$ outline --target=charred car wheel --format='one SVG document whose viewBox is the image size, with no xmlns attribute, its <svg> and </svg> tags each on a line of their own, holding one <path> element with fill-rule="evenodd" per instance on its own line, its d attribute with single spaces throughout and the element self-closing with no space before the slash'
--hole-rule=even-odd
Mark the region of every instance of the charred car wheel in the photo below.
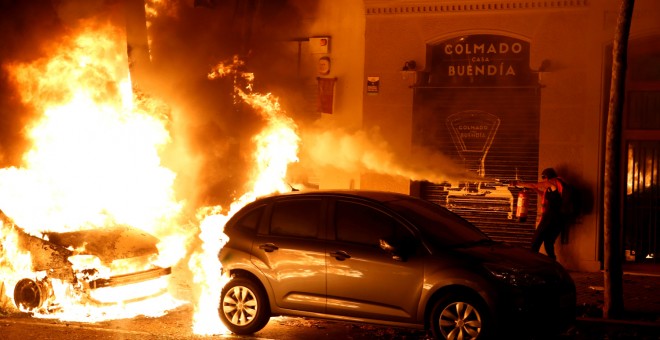
<svg viewBox="0 0 660 340">
<path fill-rule="evenodd" d="M 51 286 L 45 281 L 35 281 L 27 278 L 19 281 L 16 285 L 14 291 L 14 303 L 20 308 L 24 310 L 31 311 L 42 307 L 52 294 Z"/>
<path fill-rule="evenodd" d="M 431 315 L 431 326 L 435 338 L 440 339 L 485 339 L 489 324 L 489 316 L 486 307 L 477 299 L 465 294 L 452 294 L 436 302 Z"/>
<path fill-rule="evenodd" d="M 228 329 L 234 333 L 242 335 L 255 333 L 265 327 L 270 317 L 270 310 L 267 298 L 261 287 L 248 278 L 236 276 L 226 284 L 222 291 L 219 312 L 221 319 Z"/>
</svg>

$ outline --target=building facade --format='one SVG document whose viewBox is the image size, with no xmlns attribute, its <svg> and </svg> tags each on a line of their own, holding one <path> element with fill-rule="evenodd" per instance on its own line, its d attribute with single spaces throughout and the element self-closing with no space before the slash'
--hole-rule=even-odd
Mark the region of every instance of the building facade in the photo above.
<svg viewBox="0 0 660 340">
<path fill-rule="evenodd" d="M 318 187 L 353 187 L 410 193 L 448 207 L 476 224 L 494 238 L 523 245 L 528 244 L 540 214 L 535 194 L 531 196 L 530 217 L 524 223 L 515 218 L 519 189 L 506 186 L 505 180 L 538 181 L 542 168 L 551 167 L 580 190 L 582 213 L 556 243 L 558 261 L 573 270 L 601 270 L 603 242 L 603 186 L 605 155 L 605 141 L 612 62 L 612 46 L 621 2 L 616 0 L 590 1 L 586 0 L 448 1 L 365 0 L 361 2 L 346 1 L 343 8 L 334 1 L 321 3 L 309 35 L 331 37 L 331 49 L 322 55 L 310 54 L 310 58 L 328 57 L 332 64 L 329 76 L 336 80 L 333 113 L 322 113 L 318 124 L 367 131 L 376 129 L 394 153 L 412 155 L 417 147 L 444 155 L 446 162 L 436 163 L 438 173 L 447 173 L 443 167 L 458 166 L 475 175 L 477 179 L 462 179 L 458 177 L 414 178 L 367 170 L 352 172 L 318 169 Z M 635 3 L 629 46 L 625 112 L 620 150 L 622 175 L 620 205 L 624 233 L 623 244 L 627 261 L 655 263 L 658 248 L 660 117 L 660 2 L 642 0 Z"/>
</svg>

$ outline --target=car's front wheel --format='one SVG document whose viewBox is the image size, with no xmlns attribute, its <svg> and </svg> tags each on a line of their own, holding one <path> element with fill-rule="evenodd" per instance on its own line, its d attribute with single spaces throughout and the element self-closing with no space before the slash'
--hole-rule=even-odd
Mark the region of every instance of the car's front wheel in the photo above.
<svg viewBox="0 0 660 340">
<path fill-rule="evenodd" d="M 478 299 L 466 294 L 452 294 L 441 299 L 435 303 L 431 316 L 431 325 L 434 337 L 438 339 L 484 339 L 490 323 L 488 312 L 484 304 L 479 301 Z"/>
<path fill-rule="evenodd" d="M 219 312 L 220 318 L 231 332 L 241 335 L 251 334 L 259 331 L 268 323 L 270 316 L 270 310 L 267 297 L 260 285 L 245 277 L 235 276 L 226 284 L 222 291 Z"/>
</svg>

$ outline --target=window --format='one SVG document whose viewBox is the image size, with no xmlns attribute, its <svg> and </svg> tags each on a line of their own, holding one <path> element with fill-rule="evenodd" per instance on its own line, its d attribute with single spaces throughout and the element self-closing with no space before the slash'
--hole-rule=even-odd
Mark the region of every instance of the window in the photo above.
<svg viewBox="0 0 660 340">
<path fill-rule="evenodd" d="M 321 199 L 298 199 L 285 201 L 275 203 L 273 207 L 270 230 L 272 235 L 289 236 L 304 237 L 313 238 L 317 237 L 319 225 L 321 221 L 320 217 L 321 203 Z"/>
<path fill-rule="evenodd" d="M 637 91 L 628 91 L 626 94 L 627 114 L 626 123 L 626 129 L 639 129 L 641 130 L 660 129 L 660 115 L 657 113 L 660 112 L 660 91 L 656 90 Z"/>
<path fill-rule="evenodd" d="M 236 227 L 244 229 L 252 230 L 256 230 L 262 215 L 265 208 L 263 205 L 249 212 L 240 218 L 238 222 L 236 223 Z"/>
<path fill-rule="evenodd" d="M 391 217 L 382 212 L 367 206 L 361 204 L 339 201 L 336 204 L 335 222 L 336 226 L 336 238 L 340 241 L 369 245 L 378 247 L 380 238 L 391 238 L 401 236 L 401 231 L 396 228 L 397 222 Z"/>
</svg>

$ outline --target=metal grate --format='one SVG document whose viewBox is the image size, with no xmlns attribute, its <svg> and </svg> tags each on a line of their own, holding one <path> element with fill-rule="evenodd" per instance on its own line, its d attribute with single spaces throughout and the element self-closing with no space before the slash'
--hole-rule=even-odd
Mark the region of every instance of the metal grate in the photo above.
<svg viewBox="0 0 660 340">
<path fill-rule="evenodd" d="M 624 211 L 624 227 L 625 233 L 624 246 L 627 261 L 658 263 L 658 246 L 660 242 L 660 236 L 658 232 L 660 205 L 660 141 L 633 141 L 627 142 L 627 178 Z"/>
<path fill-rule="evenodd" d="M 511 180 L 538 181 L 539 112 L 540 92 L 534 88 L 419 88 L 415 89 L 413 116 L 413 143 L 438 151 L 451 160 L 453 164 L 439 164 L 439 166 L 460 167 L 479 174 L 484 178 L 483 182 L 477 183 L 467 180 L 449 178 L 443 183 L 421 182 L 419 188 L 421 197 L 451 210 L 474 224 L 493 239 L 525 247 L 529 247 L 535 228 L 537 199 L 535 194 L 530 195 L 528 220 L 522 223 L 515 220 L 515 210 L 520 189 L 507 187 L 495 180 Z M 482 137 L 472 144 L 464 144 L 455 134 L 466 130 L 460 126 L 479 126 L 485 131 Z M 457 119 L 457 113 L 462 116 Z"/>
<path fill-rule="evenodd" d="M 530 216 L 526 222 L 517 222 L 512 214 L 517 201 L 494 197 L 483 197 L 479 198 L 457 195 L 444 185 L 427 182 L 421 182 L 420 187 L 420 196 L 429 201 L 447 208 L 474 224 L 481 230 L 494 240 L 506 242 L 510 244 L 528 248 L 530 244 L 534 230 L 536 208 L 536 195 L 530 195 Z"/>
</svg>

